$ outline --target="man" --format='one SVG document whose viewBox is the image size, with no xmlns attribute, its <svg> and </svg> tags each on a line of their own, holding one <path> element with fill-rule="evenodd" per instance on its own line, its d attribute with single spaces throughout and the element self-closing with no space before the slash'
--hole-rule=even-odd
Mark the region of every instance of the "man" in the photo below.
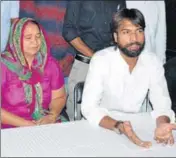
<svg viewBox="0 0 176 158">
<path fill-rule="evenodd" d="M 145 20 L 146 24 L 145 33 L 146 42 L 145 45 L 145 49 L 146 49 L 150 52 L 154 52 L 164 65 L 165 61 L 166 63 L 166 13 L 165 4 L 164 0 L 162 1 L 150 1 L 146 0 L 140 1 L 134 1 L 126 0 L 127 8 L 132 9 L 130 8 L 135 8 L 139 10 L 143 13 Z"/>
<path fill-rule="evenodd" d="M 151 113 L 152 117 L 156 120 L 155 138 L 158 143 L 173 144 L 174 140 L 172 133 L 172 129 L 176 129 L 176 125 L 169 123 L 175 121 L 175 115 L 171 108 L 171 103 L 164 74 L 164 70 L 161 61 L 152 53 L 143 50 L 145 43 L 145 37 L 144 33 L 145 23 L 143 15 L 139 10 L 133 9 L 125 9 L 114 15 L 112 26 L 113 26 L 114 38 L 117 46 L 110 47 L 102 50 L 96 53 L 91 60 L 89 69 L 84 87 L 82 102 L 82 113 L 87 120 L 92 124 L 101 126 L 101 127 L 116 131 L 118 130 L 127 136 L 131 141 L 140 146 L 149 148 L 151 146 L 151 142 L 145 142 L 139 139 L 132 129 L 131 122 L 116 120 L 111 117 L 111 111 L 115 112 L 119 111 L 123 113 L 139 113 L 143 101 L 149 89 L 149 97 L 154 109 Z"/>
<path fill-rule="evenodd" d="M 80 81 L 84 81 L 87 74 L 88 67 L 89 61 L 93 54 L 97 51 L 109 46 L 113 45 L 113 37 L 111 31 L 111 25 L 112 15 L 117 11 L 121 9 L 126 7 L 125 1 L 121 0 L 115 1 L 69 1 L 66 12 L 65 17 L 63 32 L 63 37 L 73 46 L 69 48 L 76 56 L 69 78 L 69 96 L 67 102 L 68 112 L 71 118 L 73 118 L 73 93 L 75 85 Z"/>
<path fill-rule="evenodd" d="M 9 34 L 11 23 L 13 23 L 19 16 L 19 1 L 1 1 L 1 51 L 2 53 L 5 49 L 8 41 Z"/>
</svg>

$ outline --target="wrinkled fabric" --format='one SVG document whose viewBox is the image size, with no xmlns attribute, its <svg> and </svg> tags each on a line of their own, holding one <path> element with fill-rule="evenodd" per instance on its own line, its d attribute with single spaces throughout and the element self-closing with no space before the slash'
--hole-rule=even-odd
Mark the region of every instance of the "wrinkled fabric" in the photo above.
<svg viewBox="0 0 176 158">
<path fill-rule="evenodd" d="M 51 99 L 51 90 L 58 89 L 62 87 L 64 83 L 63 75 L 59 66 L 56 60 L 50 56 L 50 47 L 46 35 L 41 26 L 40 25 L 41 41 L 41 45 L 40 49 L 37 53 L 30 69 L 24 55 L 23 48 L 23 44 L 22 42 L 24 30 L 26 25 L 34 19 L 27 18 L 22 18 L 17 21 L 12 25 L 10 34 L 10 38 L 8 46 L 6 51 L 1 56 L 2 80 L 1 88 L 2 96 L 2 107 L 6 110 L 25 119 L 29 119 L 31 120 L 34 115 L 36 116 L 36 109 L 38 114 L 42 112 L 38 109 L 44 110 L 43 109 L 48 109 Z M 33 117 L 36 121 L 36 117 Z"/>
<path fill-rule="evenodd" d="M 1 104 L 2 108 L 14 114 L 24 118 L 28 120 L 32 120 L 32 116 L 31 116 L 28 104 L 25 101 L 25 96 L 23 87 L 23 83 L 24 81 L 19 80 L 18 76 L 14 73 L 9 70 L 2 62 L 1 64 Z M 58 67 L 57 61 L 56 61 L 51 57 L 49 57 L 48 62 L 44 70 L 44 73 L 41 78 L 41 84 L 43 92 L 43 103 L 42 105 L 44 109 L 47 109 L 51 100 L 51 90 L 53 90 L 60 89 L 64 84 L 63 74 L 62 73 L 60 67 Z M 13 126 L 6 125 L 2 125 L 1 128 L 8 128 Z"/>
</svg>

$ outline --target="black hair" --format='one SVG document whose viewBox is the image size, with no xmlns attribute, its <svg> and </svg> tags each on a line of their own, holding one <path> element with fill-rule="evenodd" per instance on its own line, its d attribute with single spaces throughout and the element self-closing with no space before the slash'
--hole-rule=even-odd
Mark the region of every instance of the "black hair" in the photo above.
<svg viewBox="0 0 176 158">
<path fill-rule="evenodd" d="M 135 9 L 125 9 L 127 8 L 123 9 L 117 12 L 113 15 L 112 24 L 112 30 L 113 32 L 117 32 L 117 30 L 122 20 L 126 19 L 130 21 L 135 25 L 137 25 L 141 26 L 144 31 L 145 27 L 145 20 L 143 15 L 139 10 Z"/>
</svg>

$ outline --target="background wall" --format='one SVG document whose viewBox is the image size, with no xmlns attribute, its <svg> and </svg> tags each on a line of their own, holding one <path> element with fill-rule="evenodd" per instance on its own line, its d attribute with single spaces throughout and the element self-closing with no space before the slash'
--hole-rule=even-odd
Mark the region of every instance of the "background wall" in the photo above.
<svg viewBox="0 0 176 158">
<path fill-rule="evenodd" d="M 166 54 L 168 59 L 175 57 L 176 57 L 176 0 L 165 0 L 166 6 L 166 13 L 167 29 L 167 50 Z"/>
</svg>

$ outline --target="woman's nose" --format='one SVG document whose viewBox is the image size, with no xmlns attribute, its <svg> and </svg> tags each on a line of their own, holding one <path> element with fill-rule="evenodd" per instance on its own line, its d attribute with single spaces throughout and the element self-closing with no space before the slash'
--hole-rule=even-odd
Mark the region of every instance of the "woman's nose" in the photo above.
<svg viewBox="0 0 176 158">
<path fill-rule="evenodd" d="M 32 44 L 37 45 L 38 43 L 38 41 L 35 37 L 32 41 Z"/>
</svg>

